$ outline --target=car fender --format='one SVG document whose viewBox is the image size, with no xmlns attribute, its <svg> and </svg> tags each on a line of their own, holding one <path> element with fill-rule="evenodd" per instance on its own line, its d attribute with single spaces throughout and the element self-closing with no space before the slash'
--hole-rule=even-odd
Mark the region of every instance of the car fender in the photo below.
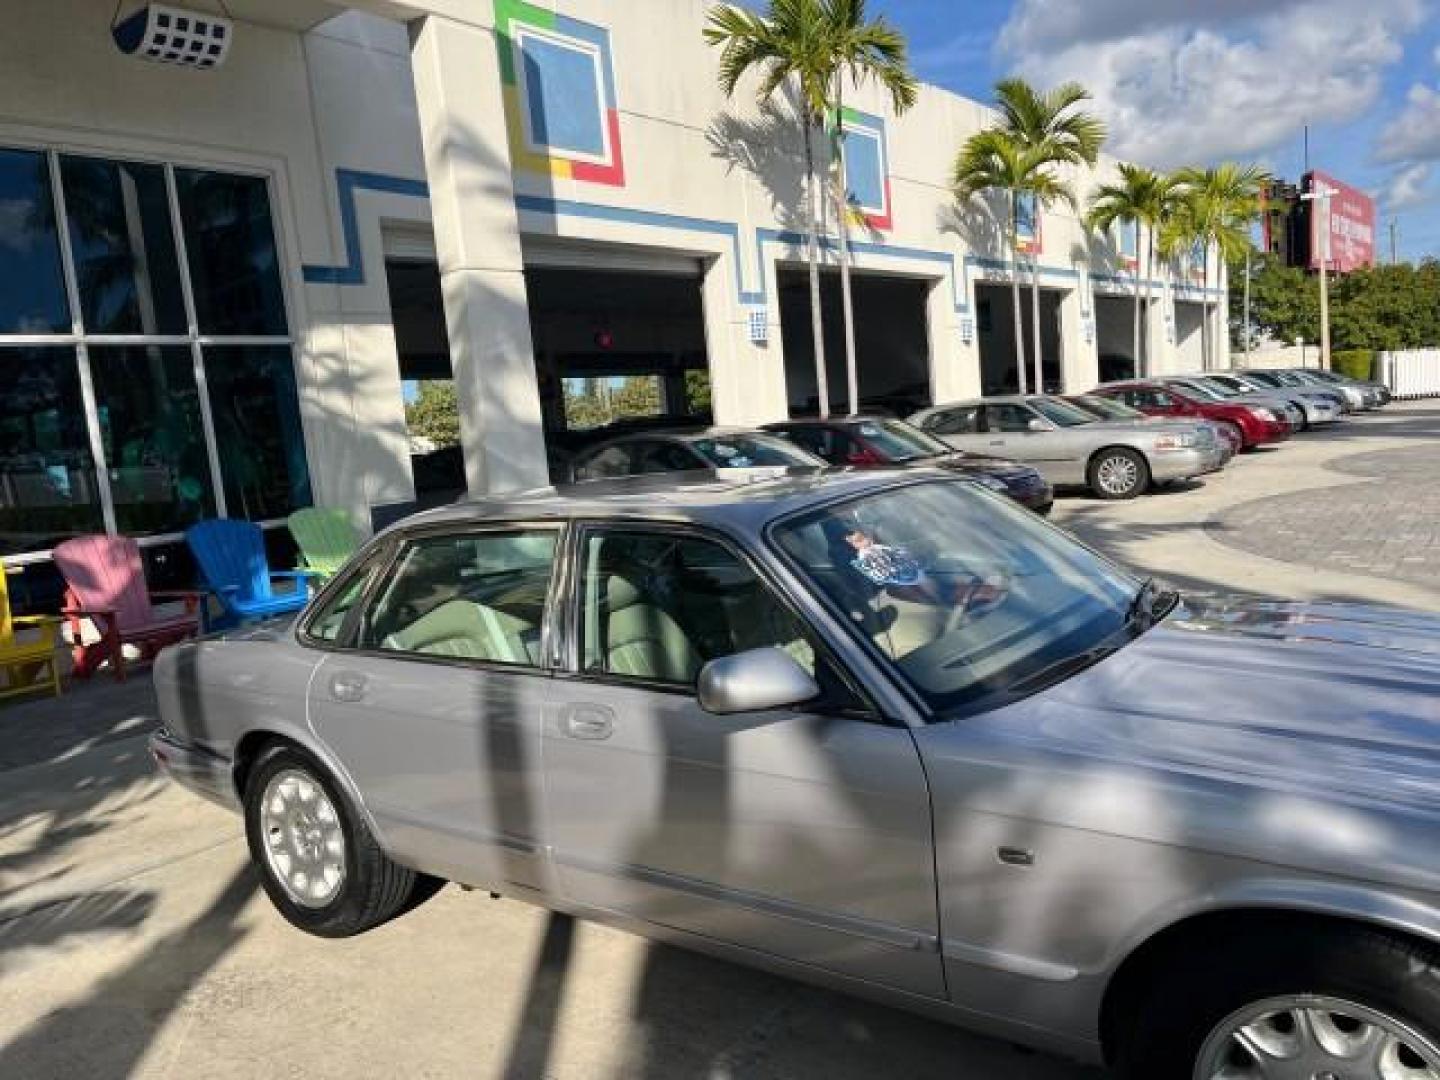
<svg viewBox="0 0 1440 1080">
<path fill-rule="evenodd" d="M 1304 877 L 1275 876 L 1237 880 L 1202 896 L 1160 909 L 1129 935 L 1120 940 L 1103 967 L 1112 975 L 1138 950 L 1161 933 L 1197 917 L 1246 912 L 1290 912 L 1307 915 L 1332 917 L 1394 930 L 1440 945 L 1440 898 L 1429 902 L 1364 882 Z"/>
</svg>

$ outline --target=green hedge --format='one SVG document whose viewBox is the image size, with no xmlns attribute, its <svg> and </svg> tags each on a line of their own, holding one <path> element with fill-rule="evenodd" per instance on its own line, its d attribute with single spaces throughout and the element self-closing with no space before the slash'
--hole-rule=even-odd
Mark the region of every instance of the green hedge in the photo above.
<svg viewBox="0 0 1440 1080">
<path fill-rule="evenodd" d="M 1373 350 L 1365 349 L 1336 350 L 1332 354 L 1332 368 L 1338 373 L 1358 380 L 1368 380 L 1372 378 L 1376 355 Z"/>
</svg>

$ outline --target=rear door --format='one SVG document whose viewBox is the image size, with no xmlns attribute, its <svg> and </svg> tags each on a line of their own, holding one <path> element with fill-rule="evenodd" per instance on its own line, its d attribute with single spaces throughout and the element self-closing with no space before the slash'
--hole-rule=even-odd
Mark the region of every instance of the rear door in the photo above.
<svg viewBox="0 0 1440 1080">
<path fill-rule="evenodd" d="M 812 635 L 746 557 L 721 539 L 682 528 L 595 525 L 581 531 L 570 563 L 574 607 L 566 673 L 554 679 L 555 705 L 547 714 L 543 742 L 549 833 L 561 889 L 575 903 L 697 934 L 926 996 L 943 997 L 927 784 L 911 733 L 873 717 Z M 808 707 L 720 716 L 701 710 L 695 695 L 696 678 L 706 660 L 763 645 L 778 645 L 814 674 L 825 693 Z"/>
<path fill-rule="evenodd" d="M 538 862 L 541 803 L 539 783 L 540 727 L 550 677 L 543 648 L 548 591 L 560 535 L 557 525 L 445 529 L 412 536 L 402 543 L 392 564 L 370 591 L 346 645 L 331 649 L 311 679 L 310 723 L 347 769 L 378 826 L 384 846 L 399 862 L 459 881 L 496 887 L 512 883 L 538 888 L 543 880 Z"/>
</svg>

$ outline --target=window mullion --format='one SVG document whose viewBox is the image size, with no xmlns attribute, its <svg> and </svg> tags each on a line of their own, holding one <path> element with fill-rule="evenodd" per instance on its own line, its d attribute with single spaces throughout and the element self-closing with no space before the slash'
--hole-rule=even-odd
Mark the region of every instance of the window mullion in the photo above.
<svg viewBox="0 0 1440 1080">
<path fill-rule="evenodd" d="M 187 245 L 178 203 L 178 192 L 172 164 L 165 164 L 164 169 L 168 202 L 180 271 L 180 281 L 187 326 L 188 343 L 191 350 L 203 432 L 206 444 L 217 516 L 223 518 L 229 516 L 215 428 L 206 378 L 204 357 L 193 292 Z"/>
<path fill-rule="evenodd" d="M 76 340 L 76 357 L 80 386 L 102 515 L 106 532 L 113 535 L 118 529 L 98 410 L 87 348 L 83 338 L 84 329 L 77 278 L 69 233 L 66 202 L 58 156 L 55 151 L 46 151 L 46 158 L 50 176 L 63 274 L 71 316 L 72 335 Z"/>
</svg>

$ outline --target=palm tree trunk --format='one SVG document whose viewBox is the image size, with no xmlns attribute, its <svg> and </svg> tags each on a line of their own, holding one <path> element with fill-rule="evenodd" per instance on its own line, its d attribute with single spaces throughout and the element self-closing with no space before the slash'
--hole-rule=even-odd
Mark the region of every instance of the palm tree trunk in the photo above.
<svg viewBox="0 0 1440 1080">
<path fill-rule="evenodd" d="M 1011 225 L 1009 232 L 1009 243 L 1011 258 L 1011 283 L 1018 389 L 1021 394 L 1027 393 L 1026 355 L 1024 343 L 1024 325 L 1019 278 L 1020 270 L 1020 261 L 1018 249 L 1018 211 L 1016 195 L 1013 191 L 1009 193 Z"/>
<path fill-rule="evenodd" d="M 819 272 L 819 256 L 815 167 L 812 141 L 813 125 L 807 113 L 804 123 L 804 144 L 806 169 L 808 230 L 807 252 L 812 322 L 812 344 L 816 373 L 818 413 L 822 419 L 829 417 L 829 404 Z"/>
<path fill-rule="evenodd" d="M 1143 370 L 1136 371 L 1141 378 L 1150 378 L 1153 369 L 1151 312 L 1152 308 L 1153 286 L 1155 274 L 1155 240 L 1153 226 L 1147 233 L 1147 244 L 1145 292 L 1145 310 L 1143 344 Z"/>
<path fill-rule="evenodd" d="M 1141 351 L 1142 302 L 1140 284 L 1141 263 L 1140 254 L 1140 225 L 1138 220 L 1134 223 L 1136 255 L 1134 278 L 1134 317 L 1132 351 L 1132 374 L 1136 377 L 1143 377 Z"/>
<path fill-rule="evenodd" d="M 1032 306 L 1031 319 L 1033 335 L 1032 341 L 1034 372 L 1034 393 L 1045 393 L 1045 386 L 1043 372 L 1043 350 L 1041 332 L 1039 274 L 1038 251 L 1031 255 L 1031 292 Z"/>
<path fill-rule="evenodd" d="M 1209 246 L 1207 242 L 1202 255 L 1202 295 L 1201 299 L 1202 317 L 1202 370 L 1207 371 L 1211 370 L 1210 320 L 1208 291 L 1209 271 Z"/>
<path fill-rule="evenodd" d="M 842 307 L 849 416 L 859 412 L 858 377 L 850 270 L 850 256 L 848 222 L 849 217 L 846 191 L 842 96 L 843 84 L 837 74 L 836 85 L 836 132 L 838 151 L 838 177 L 835 189 L 842 299 Z"/>
</svg>

